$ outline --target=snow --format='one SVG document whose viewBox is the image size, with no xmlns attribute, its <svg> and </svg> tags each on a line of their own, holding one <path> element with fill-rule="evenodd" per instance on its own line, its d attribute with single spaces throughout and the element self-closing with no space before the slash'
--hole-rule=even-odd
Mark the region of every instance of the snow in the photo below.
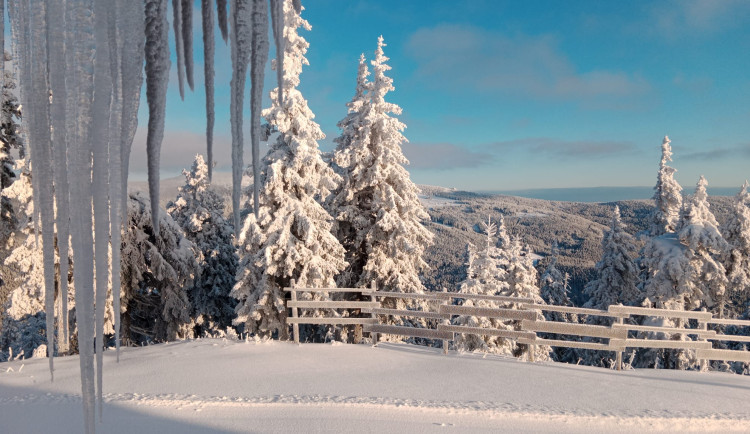
<svg viewBox="0 0 750 434">
<path fill-rule="evenodd" d="M 215 339 L 191 341 L 124 349 L 117 369 L 106 369 L 105 419 L 107 432 L 302 432 L 351 432 L 353 425 L 362 431 L 381 432 L 623 432 L 663 431 L 682 432 L 744 432 L 750 420 L 746 399 L 750 386 L 750 377 L 727 374 L 658 370 L 615 371 L 598 368 L 552 363 L 529 363 L 499 356 L 452 352 L 442 356 L 442 350 L 401 344 L 357 345 L 304 344 L 300 346 L 278 342 L 247 343 Z M 65 415 L 76 412 L 80 404 L 76 356 L 57 359 L 57 379 L 53 384 L 43 379 L 45 366 L 42 360 L 26 360 L 0 364 L 0 417 L 7 432 L 82 432 L 81 420 Z M 114 352 L 106 352 L 105 364 L 114 364 Z"/>
</svg>

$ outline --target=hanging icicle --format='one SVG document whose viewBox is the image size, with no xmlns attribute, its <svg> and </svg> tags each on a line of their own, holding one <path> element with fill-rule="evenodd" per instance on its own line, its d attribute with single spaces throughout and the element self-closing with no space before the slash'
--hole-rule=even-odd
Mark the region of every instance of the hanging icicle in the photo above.
<svg viewBox="0 0 750 434">
<path fill-rule="evenodd" d="M 184 53 L 182 27 L 182 4 L 181 0 L 172 0 L 173 20 L 173 24 L 175 47 L 177 66 L 177 71 L 179 91 L 181 99 L 184 100 L 184 78 L 185 76 L 183 55 Z"/>
<path fill-rule="evenodd" d="M 35 158 L 34 176 L 38 181 L 33 192 L 35 205 L 40 211 L 42 229 L 43 260 L 45 295 L 46 331 L 50 374 L 54 380 L 53 368 L 54 348 L 54 304 L 55 282 L 55 250 L 46 246 L 54 246 L 54 202 L 52 190 L 47 187 L 53 185 L 52 155 L 50 137 L 49 94 L 47 59 L 46 3 L 36 4 L 32 8 L 27 0 L 22 0 L 30 14 L 27 18 L 30 33 L 29 47 L 31 74 L 28 80 L 23 81 L 28 103 L 27 115 L 29 132 L 29 144 Z"/>
<path fill-rule="evenodd" d="M 247 66 L 250 59 L 250 53 L 252 46 L 251 20 L 252 10 L 251 0 L 232 0 L 232 27 L 230 37 L 231 53 L 233 69 L 230 85 L 231 90 L 230 109 L 230 119 L 232 138 L 232 178 L 233 182 L 232 195 L 233 218 L 235 231 L 240 231 L 240 200 L 243 165 L 243 133 L 242 128 L 243 118 L 242 113 Z"/>
<path fill-rule="evenodd" d="M 168 45 L 168 26 L 166 16 L 166 0 L 146 0 L 145 6 L 146 24 L 145 32 L 146 36 L 145 54 L 146 88 L 147 101 L 149 108 L 149 115 L 147 141 L 147 157 L 149 194 L 151 203 L 152 223 L 156 236 L 159 232 L 159 171 L 160 149 L 163 138 L 166 104 L 166 95 L 170 65 Z"/>
<path fill-rule="evenodd" d="M 210 181 L 212 180 L 213 166 L 213 134 L 215 118 L 214 95 L 214 53 L 215 49 L 214 30 L 214 21 L 212 4 L 212 0 L 201 0 L 202 23 L 204 52 L 204 79 L 206 103 L 206 135 L 208 176 Z"/>
<path fill-rule="evenodd" d="M 94 35 L 93 0 L 66 0 L 66 65 L 67 109 L 68 163 L 71 209 L 70 213 L 71 243 L 73 248 L 76 310 L 78 330 L 78 342 L 88 342 L 90 345 L 79 345 L 79 357 L 81 372 L 85 429 L 87 433 L 95 433 L 95 406 L 96 400 L 93 345 L 94 334 L 93 240 L 92 227 L 91 157 L 92 103 L 94 96 L 94 61 L 96 50 L 96 41 Z"/>
<path fill-rule="evenodd" d="M 227 7 L 227 0 L 216 0 L 217 4 L 218 22 L 219 26 L 224 42 L 227 43 L 228 38 Z"/>
<path fill-rule="evenodd" d="M 271 0 L 271 11 L 273 34 L 276 51 L 276 68 L 278 91 L 277 97 L 279 105 L 281 105 L 283 100 L 283 71 L 285 44 L 285 40 L 283 35 L 284 23 L 283 0 Z"/>
<path fill-rule="evenodd" d="M 193 0 L 182 0 L 181 10 L 182 16 L 181 25 L 182 23 L 183 51 L 183 56 L 186 76 L 188 85 L 192 91 L 194 90 L 193 69 L 193 28 L 192 24 L 193 18 Z"/>
<path fill-rule="evenodd" d="M 109 127 L 113 85 L 111 73 L 110 46 L 108 27 L 109 21 L 107 10 L 109 0 L 95 0 L 94 11 L 95 21 L 96 57 L 95 61 L 92 144 L 93 162 L 93 178 L 92 191 L 94 215 L 95 290 L 95 338 L 97 399 L 100 423 L 102 418 L 103 388 L 104 315 L 106 310 L 106 299 L 109 281 L 109 256 L 110 224 L 108 195 L 109 191 Z"/>
<path fill-rule="evenodd" d="M 49 83 L 52 95 L 50 112 L 52 125 L 52 146 L 55 163 L 60 167 L 67 167 L 66 99 L 67 95 L 65 80 L 66 63 L 65 58 L 65 39 L 58 36 L 65 32 L 64 5 L 64 0 L 49 0 L 47 4 L 48 15 L 59 19 L 47 20 L 47 31 Z M 54 191 L 57 210 L 57 243 L 59 256 L 60 276 L 59 282 L 60 286 L 59 296 L 61 303 L 60 315 L 58 319 L 58 352 L 63 354 L 68 352 L 70 340 L 68 322 L 68 292 L 70 220 L 69 190 L 67 170 L 54 170 Z"/>
<path fill-rule="evenodd" d="M 129 161 L 131 147 L 138 123 L 137 115 L 140 101 L 140 90 L 142 86 L 145 40 L 144 2 L 139 1 L 128 1 L 119 3 L 117 25 L 120 50 L 122 107 L 121 120 L 120 149 L 122 173 L 119 195 L 115 196 L 120 198 L 120 219 L 123 225 L 127 220 L 127 188 Z M 121 288 L 119 282 L 120 278 L 119 249 L 113 249 L 118 251 L 118 257 L 113 256 L 113 290 L 113 306 L 115 318 L 115 324 L 117 360 L 119 362 L 121 312 L 120 301 Z M 120 246 L 120 231 L 113 231 L 113 246 Z"/>
<path fill-rule="evenodd" d="M 259 156 L 260 136 L 260 123 L 265 64 L 268 58 L 269 43 L 268 38 L 268 8 L 266 0 L 253 0 L 253 12 L 251 68 L 251 125 L 252 161 L 254 184 L 253 188 L 254 212 L 258 218 L 259 208 L 260 166 Z"/>
</svg>

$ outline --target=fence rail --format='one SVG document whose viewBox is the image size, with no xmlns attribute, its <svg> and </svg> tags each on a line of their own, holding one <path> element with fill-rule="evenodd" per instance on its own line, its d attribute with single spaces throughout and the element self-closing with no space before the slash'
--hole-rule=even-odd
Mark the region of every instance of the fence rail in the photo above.
<svg viewBox="0 0 750 434">
<path fill-rule="evenodd" d="M 483 336 L 496 336 L 532 346 L 529 356 L 533 362 L 533 347 L 538 345 L 616 352 L 616 369 L 622 369 L 622 354 L 628 348 L 680 349 L 694 350 L 703 367 L 708 360 L 750 362 L 750 351 L 714 349 L 711 341 L 750 342 L 750 336 L 721 334 L 708 328 L 708 324 L 750 327 L 750 321 L 744 320 L 714 318 L 710 312 L 683 311 L 616 305 L 609 306 L 607 310 L 537 304 L 530 298 L 439 292 L 422 294 L 378 291 L 373 281 L 371 288 L 322 288 L 316 289 L 291 287 L 284 290 L 292 293 L 286 307 L 292 309 L 292 317 L 287 321 L 294 326 L 295 342 L 299 342 L 298 324 L 358 325 L 371 336 L 373 344 L 377 344 L 379 334 L 443 340 L 443 349 L 447 352 L 450 341 L 456 341 L 456 334 L 471 334 Z M 540 311 L 546 311 L 613 318 L 611 326 L 585 324 L 561 321 L 543 321 Z M 472 316 L 513 321 L 520 330 L 464 326 L 449 323 L 454 316 Z M 363 297 L 369 297 L 370 301 L 297 301 L 297 292 L 342 292 L 359 293 Z M 370 318 L 341 317 L 298 317 L 298 308 L 356 309 L 365 314 L 369 314 Z M 416 310 L 384 308 L 376 299 L 393 298 L 434 302 L 440 303 L 429 310 Z M 649 317 L 697 321 L 697 328 L 634 324 L 634 317 Z M 383 324 L 382 317 L 399 318 L 409 317 L 441 321 L 433 328 Z M 480 300 L 501 303 L 504 307 L 497 308 L 455 305 L 455 300 Z M 570 335 L 588 338 L 604 339 L 608 342 L 595 342 L 566 339 Z M 695 336 L 696 340 L 674 339 L 674 335 Z M 512 304 L 518 308 L 510 308 L 507 304 Z"/>
</svg>

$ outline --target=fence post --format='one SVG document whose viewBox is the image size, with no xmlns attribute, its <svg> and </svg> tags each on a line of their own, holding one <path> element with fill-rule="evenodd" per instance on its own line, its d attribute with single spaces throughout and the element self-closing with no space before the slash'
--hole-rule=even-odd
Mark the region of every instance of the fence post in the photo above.
<svg viewBox="0 0 750 434">
<path fill-rule="evenodd" d="M 708 368 L 707 360 L 705 359 L 700 359 L 700 368 L 701 372 L 706 371 Z M 700 330 L 707 331 L 708 329 L 707 325 L 708 323 L 704 321 L 698 321 L 698 327 Z M 699 336 L 699 339 L 704 342 L 708 342 L 704 334 L 703 336 Z M 701 309 L 704 313 L 707 310 L 704 308 Z"/>
<path fill-rule="evenodd" d="M 622 370 L 622 365 L 623 351 L 618 351 L 616 355 L 616 368 L 617 372 Z M 618 316 L 617 320 L 617 324 L 623 324 L 623 318 Z M 611 338 L 610 340 L 610 344 L 611 342 Z"/>
<path fill-rule="evenodd" d="M 449 346 L 449 341 L 444 339 L 442 342 L 443 344 L 443 354 L 447 355 L 448 354 Z M 447 325 L 451 324 L 449 319 L 442 319 L 442 323 Z M 450 299 L 451 298 L 445 298 L 442 304 L 447 306 Z M 446 295 L 448 293 L 447 288 L 443 287 L 443 291 Z"/>
<path fill-rule="evenodd" d="M 297 301 L 296 286 L 296 282 L 293 278 L 290 283 L 291 289 L 291 301 L 295 302 Z M 299 344 L 299 325 L 296 321 L 293 325 L 293 336 L 295 344 Z M 292 317 L 296 319 L 298 316 L 298 310 L 295 305 L 292 309 Z"/>
<path fill-rule="evenodd" d="M 374 302 L 376 301 L 376 297 L 374 293 L 377 289 L 376 283 L 374 279 L 371 283 L 370 287 L 373 292 L 370 295 L 370 299 L 373 303 Z M 370 333 L 371 337 L 373 346 L 376 346 L 378 342 L 378 333 L 376 332 L 372 332 Z M 373 312 L 372 314 L 371 312 L 371 318 L 378 318 L 377 314 Z"/>
</svg>

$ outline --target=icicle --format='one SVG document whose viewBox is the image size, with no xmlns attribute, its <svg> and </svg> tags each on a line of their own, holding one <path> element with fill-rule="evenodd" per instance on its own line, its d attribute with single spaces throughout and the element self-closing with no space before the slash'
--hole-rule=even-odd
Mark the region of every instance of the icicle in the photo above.
<svg viewBox="0 0 750 434">
<path fill-rule="evenodd" d="M 250 26 L 251 15 L 252 11 L 249 2 L 252 0 L 232 0 L 232 6 L 231 55 L 233 70 L 230 86 L 231 90 L 230 109 L 230 118 L 232 138 L 232 177 L 233 181 L 232 200 L 234 227 L 237 232 L 240 227 L 240 198 L 243 163 L 243 151 L 242 110 L 244 98 L 245 76 L 250 56 L 252 37 Z"/>
<path fill-rule="evenodd" d="M 65 81 L 65 40 L 59 36 L 65 33 L 64 6 L 64 0 L 50 0 L 47 4 L 49 16 L 60 18 L 47 20 L 48 68 L 50 84 L 50 88 L 52 92 L 51 119 L 53 129 L 52 144 L 53 156 L 58 167 L 67 167 L 66 108 L 67 95 Z M 68 303 L 68 289 L 70 226 L 69 218 L 70 214 L 68 177 L 66 170 L 54 170 L 54 191 L 57 210 L 57 243 L 60 261 L 60 288 L 59 295 L 61 303 L 61 309 L 58 324 L 58 349 L 59 353 L 65 353 L 69 350 Z"/>
<path fill-rule="evenodd" d="M 297 14 L 300 14 L 302 9 L 301 2 L 301 0 L 292 0 L 293 6 L 294 9 Z"/>
<path fill-rule="evenodd" d="M 53 380 L 54 334 L 55 253 L 54 247 L 54 202 L 52 192 L 53 178 L 50 136 L 49 91 L 47 66 L 46 13 L 46 3 L 36 4 L 31 9 L 25 0 L 20 3 L 29 8 L 28 24 L 30 37 L 29 46 L 31 74 L 22 82 L 26 90 L 28 105 L 27 116 L 29 128 L 29 144 L 34 153 L 35 163 L 33 177 L 38 180 L 34 190 L 35 209 L 39 207 L 42 223 L 43 262 L 45 291 L 46 331 L 50 373 Z"/>
<path fill-rule="evenodd" d="M 177 66 L 177 70 L 179 90 L 181 99 L 184 100 L 184 75 L 185 77 L 183 54 L 184 50 L 183 46 L 182 27 L 182 21 L 181 0 L 172 0 L 173 18 L 173 23 L 175 46 Z"/>
<path fill-rule="evenodd" d="M 143 72 L 145 37 L 144 3 L 140 1 L 119 2 L 118 17 L 118 23 L 121 52 L 121 81 L 122 109 L 121 156 L 122 172 L 121 213 L 126 217 L 127 207 L 127 188 L 129 161 L 131 147 L 138 123 L 137 117 L 140 100 L 140 96 L 143 79 Z M 116 322 L 119 316 L 119 310 L 115 308 Z M 115 293 L 119 296 L 119 288 L 115 288 Z M 123 218 L 123 223 L 127 218 Z"/>
<path fill-rule="evenodd" d="M 271 0 L 271 12 L 273 33 L 276 50 L 276 66 L 278 93 L 277 95 L 279 105 L 281 105 L 283 100 L 283 71 L 285 44 L 285 40 L 283 35 L 284 23 L 283 0 Z"/>
<path fill-rule="evenodd" d="M 269 44 L 268 37 L 268 12 L 266 0 L 254 0 L 253 7 L 252 43 L 253 47 L 251 57 L 251 122 L 252 160 L 254 184 L 253 190 L 254 204 L 254 212 L 257 219 L 259 210 L 260 164 L 259 158 L 261 108 L 265 65 L 268 57 Z"/>
<path fill-rule="evenodd" d="M 166 0 L 146 0 L 145 6 L 146 26 L 145 64 L 146 78 L 146 92 L 149 109 L 149 116 L 147 140 L 148 173 L 149 191 L 152 215 L 152 223 L 156 236 L 159 232 L 159 169 L 160 149 L 163 137 L 166 103 L 166 95 L 170 65 L 168 43 L 168 26 L 166 16 Z"/>
<path fill-rule="evenodd" d="M 212 178 L 213 166 L 213 134 L 215 117 L 214 106 L 214 53 L 215 49 L 214 32 L 214 21 L 212 4 L 212 0 L 202 0 L 201 5 L 203 34 L 204 56 L 204 78 L 206 101 L 206 133 L 207 155 L 207 161 L 209 182 Z"/>
<path fill-rule="evenodd" d="M 191 90 L 194 90 L 193 63 L 193 29 L 192 25 L 193 17 L 193 0 L 182 0 L 181 10 L 182 16 L 181 25 L 182 23 L 183 51 L 183 56 L 187 82 Z"/>
<path fill-rule="evenodd" d="M 94 96 L 94 61 L 96 50 L 96 42 L 94 37 L 93 8 L 92 0 L 67 0 L 66 5 L 66 62 L 66 76 L 68 116 L 69 162 L 68 170 L 70 186 L 71 212 L 71 236 L 75 265 L 74 270 L 76 306 L 82 389 L 84 409 L 85 431 L 92 434 L 95 430 L 95 403 L 96 399 L 92 341 L 94 336 L 93 243 L 91 203 L 91 149 L 92 103 Z"/>
<path fill-rule="evenodd" d="M 228 38 L 227 10 L 227 0 L 217 0 L 217 4 L 218 22 L 224 42 L 226 43 Z"/>
<path fill-rule="evenodd" d="M 108 6 L 109 0 L 95 0 L 95 38 L 97 42 L 94 81 L 95 88 L 92 119 L 93 181 L 92 190 L 94 214 L 95 290 L 95 337 L 97 398 L 100 423 L 103 415 L 103 383 L 104 317 L 109 280 L 109 232 L 110 228 L 108 195 L 109 191 L 109 135 L 110 109 L 112 101 L 111 95 L 113 86 L 110 53 Z"/>
</svg>

